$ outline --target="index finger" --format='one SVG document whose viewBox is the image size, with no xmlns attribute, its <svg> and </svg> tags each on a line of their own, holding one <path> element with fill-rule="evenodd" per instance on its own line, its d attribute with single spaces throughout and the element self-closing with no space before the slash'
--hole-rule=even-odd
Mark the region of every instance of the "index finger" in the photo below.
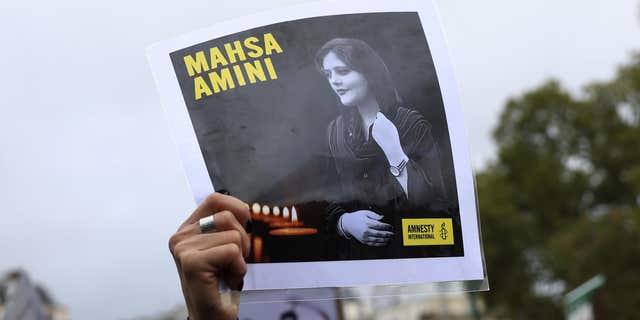
<svg viewBox="0 0 640 320">
<path fill-rule="evenodd" d="M 389 224 L 374 220 L 371 220 L 367 222 L 367 226 L 372 229 L 379 230 L 392 230 L 392 226 Z"/>
<path fill-rule="evenodd" d="M 367 214 L 366 214 L 368 218 L 375 220 L 379 220 L 383 218 L 384 216 L 378 214 L 372 211 L 368 210 L 366 211 L 368 211 Z"/>
<path fill-rule="evenodd" d="M 245 203 L 237 198 L 219 193 L 212 193 L 207 197 L 183 223 L 180 227 L 181 228 L 186 225 L 189 225 L 198 221 L 202 218 L 221 211 L 227 210 L 233 213 L 233 214 L 244 228 L 250 217 L 249 212 L 249 206 Z"/>
</svg>

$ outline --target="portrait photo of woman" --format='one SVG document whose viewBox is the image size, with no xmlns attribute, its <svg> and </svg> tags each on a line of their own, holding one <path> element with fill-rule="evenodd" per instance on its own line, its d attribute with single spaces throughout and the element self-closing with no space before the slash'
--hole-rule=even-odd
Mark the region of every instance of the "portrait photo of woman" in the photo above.
<svg viewBox="0 0 640 320">
<path fill-rule="evenodd" d="M 248 265 L 246 283 L 251 290 L 389 285 L 485 279 L 482 256 L 474 178 L 459 92 L 437 14 L 427 2 L 396 3 L 356 1 L 340 5 L 319 3 L 304 10 L 283 11 L 283 15 L 247 19 L 243 25 L 206 29 L 196 37 L 180 37 L 152 49 L 152 66 L 158 66 L 162 92 L 171 118 L 188 182 L 196 199 L 207 199 L 215 191 L 223 190 L 249 206 L 245 261 Z"/>
<path fill-rule="evenodd" d="M 444 257 L 464 256 L 459 190 L 472 184 L 458 184 L 459 173 L 454 158 L 453 135 L 460 126 L 451 115 L 445 89 L 439 77 L 444 75 L 438 67 L 435 48 L 431 48 L 417 12 L 387 12 L 323 16 L 268 25 L 201 43 L 170 53 L 200 150 L 193 156 L 201 157 L 208 173 L 202 182 L 227 191 L 260 209 L 253 211 L 258 248 L 250 258 L 250 263 L 270 263 Z M 196 100 L 196 79 L 227 87 Z M 269 45 L 280 48 L 258 57 L 255 45 L 268 46 L 262 39 L 272 39 Z M 202 73 L 190 76 L 196 65 Z M 262 70 L 265 77 L 255 76 Z M 228 64 L 221 63 L 223 55 Z"/>
<path fill-rule="evenodd" d="M 327 233 L 335 235 L 336 243 L 335 254 L 338 259 L 371 259 L 409 257 L 439 256 L 449 254 L 447 247 L 403 247 L 402 228 L 402 218 L 431 218 L 450 217 L 448 210 L 452 204 L 444 184 L 439 145 L 432 135 L 432 125 L 417 111 L 410 106 L 403 104 L 387 66 L 380 56 L 363 40 L 348 38 L 334 38 L 323 45 L 316 53 L 315 66 L 326 79 L 341 106 L 340 114 L 327 126 L 327 140 L 331 163 L 329 167 L 337 186 L 337 200 L 330 203 L 327 210 Z"/>
</svg>

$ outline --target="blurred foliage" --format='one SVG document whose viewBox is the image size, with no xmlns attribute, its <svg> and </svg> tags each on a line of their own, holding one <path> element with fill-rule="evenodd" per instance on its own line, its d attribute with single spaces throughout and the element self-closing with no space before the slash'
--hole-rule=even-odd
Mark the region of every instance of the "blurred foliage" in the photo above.
<svg viewBox="0 0 640 320">
<path fill-rule="evenodd" d="M 634 270 L 640 263 L 640 136 L 640 55 L 636 55 L 626 64 L 620 67 L 612 80 L 589 84 L 579 96 L 572 95 L 556 81 L 550 81 L 507 102 L 494 133 L 498 149 L 497 159 L 478 175 L 477 182 L 485 252 L 492 291 L 482 295 L 491 313 L 499 318 L 524 319 L 555 319 L 563 317 L 562 295 L 598 273 L 602 273 L 608 278 L 602 293 L 605 315 L 612 319 L 632 318 L 640 305 L 640 274 Z"/>
</svg>

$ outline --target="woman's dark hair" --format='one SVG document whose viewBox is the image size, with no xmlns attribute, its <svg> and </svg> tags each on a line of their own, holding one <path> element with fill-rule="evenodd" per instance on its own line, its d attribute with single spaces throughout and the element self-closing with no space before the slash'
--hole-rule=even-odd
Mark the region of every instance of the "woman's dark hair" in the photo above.
<svg viewBox="0 0 640 320">
<path fill-rule="evenodd" d="M 371 90 L 380 106 L 383 113 L 388 116 L 393 115 L 401 102 L 401 100 L 394 85 L 387 67 L 381 57 L 365 42 L 359 39 L 343 38 L 334 38 L 323 45 L 317 52 L 315 58 L 315 63 L 317 68 L 321 73 L 323 70 L 323 60 L 329 52 L 333 52 L 349 67 L 354 70 L 363 74 L 367 81 Z"/>
</svg>

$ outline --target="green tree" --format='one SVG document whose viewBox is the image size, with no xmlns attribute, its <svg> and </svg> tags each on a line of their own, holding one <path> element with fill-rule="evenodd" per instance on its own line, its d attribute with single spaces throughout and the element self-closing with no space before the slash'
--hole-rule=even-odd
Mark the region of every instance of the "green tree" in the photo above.
<svg viewBox="0 0 640 320">
<path fill-rule="evenodd" d="M 493 135 L 499 149 L 496 160 L 478 176 L 478 191 L 486 258 L 492 291 L 484 296 L 492 313 L 500 317 L 520 319 L 558 318 L 562 315 L 561 295 L 564 291 L 548 289 L 564 284 L 565 292 L 598 273 L 604 273 L 610 279 L 604 289 L 604 306 L 609 317 L 619 319 L 632 317 L 640 303 L 640 296 L 632 288 L 640 288 L 640 278 L 633 269 L 640 258 L 639 226 L 640 152 L 640 54 L 620 68 L 613 80 L 589 84 L 578 98 L 573 96 L 556 81 L 550 81 L 507 102 Z"/>
</svg>

